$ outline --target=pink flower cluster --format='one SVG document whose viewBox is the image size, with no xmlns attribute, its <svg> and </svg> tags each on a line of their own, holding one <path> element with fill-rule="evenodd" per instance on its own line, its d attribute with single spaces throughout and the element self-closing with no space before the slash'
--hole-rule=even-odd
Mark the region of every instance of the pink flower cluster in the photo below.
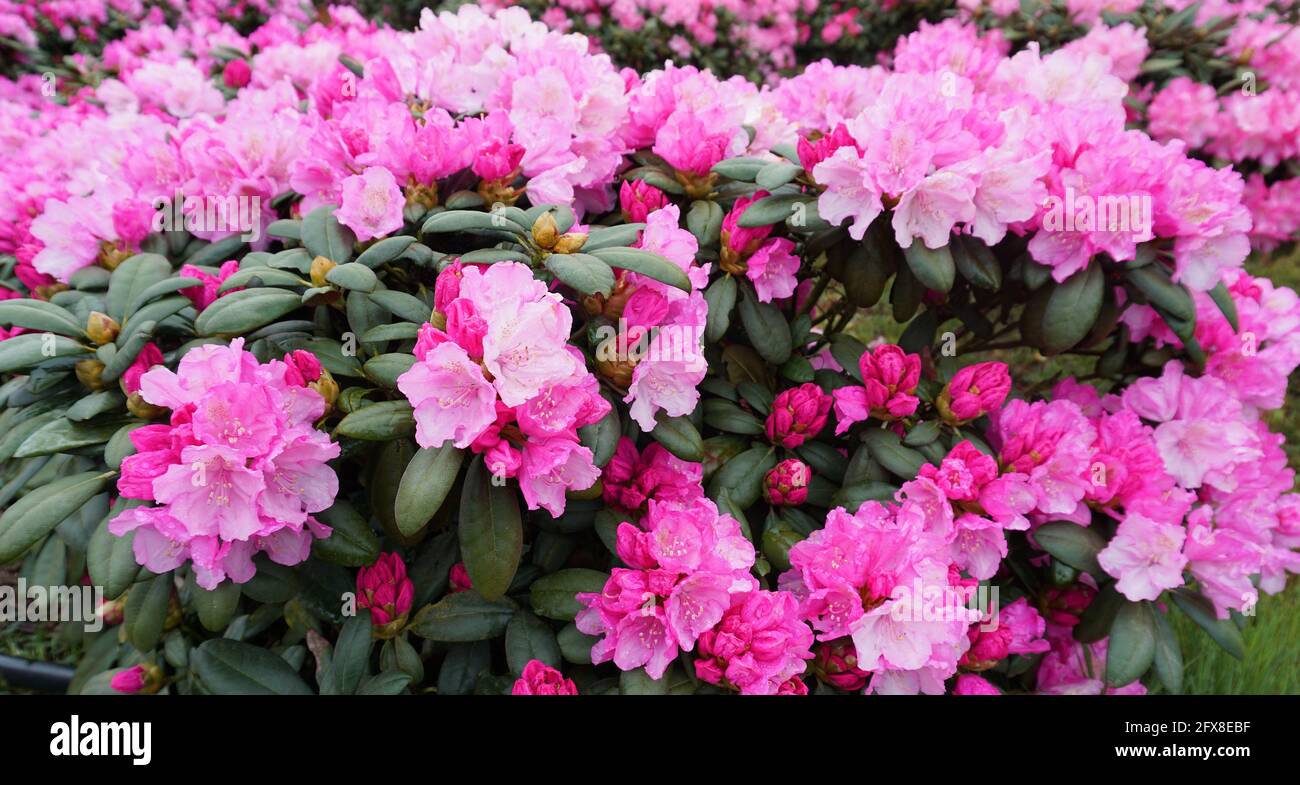
<svg viewBox="0 0 1300 785">
<path fill-rule="evenodd" d="M 617 533 L 617 552 L 627 568 L 615 568 L 601 593 L 580 593 L 577 599 L 587 607 L 575 618 L 580 631 L 601 637 L 591 651 L 595 664 L 611 660 L 622 670 L 644 667 L 651 678 L 659 678 L 681 651 L 692 651 L 699 643 L 697 671 L 701 678 L 751 694 L 774 694 L 804 667 L 803 661 L 810 658 L 811 634 L 797 615 L 797 606 L 784 595 L 761 591 L 749 571 L 755 560 L 754 548 L 733 518 L 720 514 L 712 502 L 702 496 L 690 500 L 651 501 L 641 524 L 621 523 Z"/>
<path fill-rule="evenodd" d="M 565 509 L 565 490 L 586 490 L 600 477 L 590 449 L 578 443 L 577 428 L 601 419 L 610 409 L 577 349 L 568 345 L 573 318 L 558 294 L 550 293 L 525 264 L 501 262 L 483 267 L 454 263 L 439 274 L 435 308 L 446 317 L 445 329 L 423 324 L 415 349 L 416 363 L 396 380 L 399 388 L 414 408 L 417 442 L 423 447 L 438 447 L 448 442 L 484 455 L 488 470 L 505 477 L 517 477 L 529 509 L 545 508 L 557 518 Z"/>
<path fill-rule="evenodd" d="M 117 489 L 124 498 L 156 502 L 154 506 L 131 505 L 110 522 L 110 532 L 121 537 L 133 531 L 135 560 L 153 572 L 162 574 L 190 560 L 200 587 L 211 589 L 227 578 L 241 584 L 254 576 L 253 556 L 262 551 L 275 563 L 294 566 L 307 558 L 313 538 L 329 536 L 330 529 L 311 516 L 333 505 L 339 479 L 327 462 L 339 455 L 339 446 L 312 425 L 325 412 L 325 400 L 304 384 L 305 376 L 320 374 L 314 357 L 304 351 L 263 365 L 242 348 L 244 339 L 235 339 L 230 346 L 204 345 L 193 348 L 181 359 L 177 373 L 159 365 L 140 376 L 140 393 L 146 402 L 172 410 L 169 424 L 142 426 L 130 434 L 137 451 L 123 461 Z"/>
</svg>

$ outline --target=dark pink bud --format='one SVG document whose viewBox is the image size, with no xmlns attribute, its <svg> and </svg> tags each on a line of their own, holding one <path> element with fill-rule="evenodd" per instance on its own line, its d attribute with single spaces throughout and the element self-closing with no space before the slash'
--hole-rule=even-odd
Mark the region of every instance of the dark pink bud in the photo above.
<svg viewBox="0 0 1300 785">
<path fill-rule="evenodd" d="M 534 658 L 527 663 L 520 678 L 513 684 L 512 695 L 577 695 L 578 691 L 572 680 L 564 678 L 560 671 Z"/>
<path fill-rule="evenodd" d="M 434 308 L 439 311 L 443 311 L 449 303 L 459 297 L 460 282 L 463 275 L 463 263 L 458 259 L 442 270 L 437 277 L 435 285 L 435 293 Z"/>
<path fill-rule="evenodd" d="M 471 358 L 477 359 L 483 357 L 483 340 L 488 330 L 487 322 L 480 316 L 474 303 L 466 298 L 457 298 L 446 305 L 444 312 L 447 320 L 445 329 L 449 337 L 464 349 Z"/>
<path fill-rule="evenodd" d="M 247 85 L 251 79 L 251 68 L 248 62 L 241 58 L 229 60 L 225 66 L 222 73 L 223 82 L 228 88 L 238 89 Z"/>
<path fill-rule="evenodd" d="M 818 644 L 814 649 L 813 671 L 820 680 L 841 690 L 855 692 L 864 689 L 870 674 L 857 667 L 856 647 L 848 637 Z"/>
<path fill-rule="evenodd" d="M 1049 587 L 1043 594 L 1041 604 L 1042 613 L 1051 623 L 1063 626 L 1071 627 L 1077 624 L 1082 614 L 1090 605 L 1097 591 L 1086 585 L 1076 584 L 1065 588 Z"/>
<path fill-rule="evenodd" d="M 450 592 L 455 593 L 471 590 L 473 587 L 472 582 L 465 567 L 463 562 L 458 562 L 450 570 L 449 576 Z"/>
<path fill-rule="evenodd" d="M 371 610 L 374 626 L 382 626 L 404 618 L 410 610 L 413 600 L 413 584 L 407 577 L 406 566 L 399 555 L 395 553 L 380 554 L 374 565 L 361 568 L 357 577 L 358 608 Z"/>
<path fill-rule="evenodd" d="M 811 172 L 817 164 L 834 154 L 838 149 L 855 144 L 845 125 L 841 123 L 828 135 L 823 136 L 815 140 L 800 138 L 797 146 L 797 150 L 800 162 L 807 172 Z"/>
<path fill-rule="evenodd" d="M 807 383 L 780 393 L 773 402 L 771 412 L 766 422 L 766 433 L 771 443 L 788 448 L 795 448 L 817 435 L 825 424 L 833 399 L 813 383 Z"/>
<path fill-rule="evenodd" d="M 874 416 L 884 419 L 897 419 L 911 415 L 919 404 L 919 399 L 912 394 L 920 381 L 921 360 L 919 355 L 907 353 L 897 345 L 883 344 L 871 351 L 863 354 L 859 361 L 859 365 L 867 395 L 867 402 Z"/>
<path fill-rule="evenodd" d="M 788 459 L 780 462 L 766 475 L 763 490 L 765 499 L 771 504 L 776 506 L 801 504 L 806 500 L 808 493 L 808 485 L 811 478 L 811 472 L 808 466 L 798 459 Z"/>
<path fill-rule="evenodd" d="M 668 200 L 663 191 L 643 181 L 637 180 L 623 181 L 619 194 L 621 210 L 626 221 L 635 223 L 644 222 L 650 213 L 663 207 L 668 204 Z"/>
<path fill-rule="evenodd" d="M 143 665 L 136 665 L 114 675 L 110 681 L 110 686 L 117 692 L 128 694 L 134 694 L 139 692 L 144 688 L 146 681 L 146 674 Z"/>
<path fill-rule="evenodd" d="M 303 350 L 296 350 L 285 355 L 284 361 L 291 368 L 286 374 L 287 381 L 298 386 L 303 386 L 320 378 L 322 371 L 322 365 L 313 353 Z"/>
<path fill-rule="evenodd" d="M 1011 390 L 1011 380 L 1007 365 L 1001 362 L 991 361 L 964 367 L 956 373 L 946 389 L 948 406 L 953 416 L 959 421 L 969 421 L 1000 408 Z"/>
<path fill-rule="evenodd" d="M 724 247 L 735 254 L 741 262 L 755 252 L 772 231 L 772 226 L 767 226 L 748 228 L 739 226 L 739 219 L 751 203 L 770 195 L 765 190 L 759 190 L 751 196 L 739 198 L 724 218 L 721 227 L 721 240 Z"/>
<path fill-rule="evenodd" d="M 960 665 L 969 670 L 981 671 L 995 666 L 997 662 L 1007 657 L 1013 637 L 1012 630 L 1004 624 L 990 630 L 983 630 L 979 624 L 973 624 L 968 631 L 968 637 L 971 642 L 971 646 L 959 661 Z"/>
<path fill-rule="evenodd" d="M 998 695 L 1002 694 L 996 687 L 983 677 L 973 674 L 960 674 L 952 694 L 959 695 Z"/>
</svg>

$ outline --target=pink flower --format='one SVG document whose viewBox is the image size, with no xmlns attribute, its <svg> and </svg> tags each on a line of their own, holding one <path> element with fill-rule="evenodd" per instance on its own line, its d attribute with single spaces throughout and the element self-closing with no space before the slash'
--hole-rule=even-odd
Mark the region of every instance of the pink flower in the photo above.
<svg viewBox="0 0 1300 785">
<path fill-rule="evenodd" d="M 785 683 L 805 669 L 805 660 L 812 659 L 813 633 L 800 618 L 797 600 L 788 593 L 758 590 L 732 595 L 730 607 L 716 626 L 699 637 L 695 668 L 697 676 L 706 682 L 727 686 L 744 694 L 777 695 Z"/>
<path fill-rule="evenodd" d="M 397 553 L 384 553 L 379 556 L 373 565 L 360 568 L 357 577 L 357 607 L 371 610 L 372 625 L 382 627 L 396 621 L 404 621 L 412 606 L 414 594 L 414 585 L 407 576 L 406 564 Z"/>
<path fill-rule="evenodd" d="M 164 360 L 161 350 L 151 342 L 145 345 L 127 370 L 123 374 L 121 378 L 121 384 L 124 390 L 128 395 L 138 392 L 140 388 L 140 377 L 154 366 L 163 364 Z"/>
<path fill-rule="evenodd" d="M 564 678 L 559 670 L 549 666 L 535 658 L 526 664 L 520 678 L 513 684 L 512 695 L 577 695 L 578 691 L 572 680 Z"/>
<path fill-rule="evenodd" d="M 603 498 L 607 503 L 629 513 L 642 512 L 648 500 L 686 500 L 701 495 L 703 470 L 701 465 L 676 458 L 657 442 L 649 445 L 639 455 L 631 438 L 623 437 L 619 442 L 614 455 L 602 472 Z"/>
<path fill-rule="evenodd" d="M 842 387 L 833 391 L 835 412 L 837 420 L 836 434 L 844 433 L 853 424 L 871 417 L 887 420 L 897 419 L 911 415 L 919 404 L 919 400 L 913 393 L 920 380 L 921 362 L 919 355 L 909 354 L 896 345 L 882 344 L 862 355 L 859 362 L 863 385 Z"/>
<path fill-rule="evenodd" d="M 339 222 L 353 230 L 358 240 L 364 242 L 374 238 L 388 235 L 400 229 L 404 224 L 403 212 L 405 197 L 392 173 L 386 168 L 378 166 L 366 167 L 362 174 L 348 177 L 342 181 L 342 204 L 336 213 Z"/>
<path fill-rule="evenodd" d="M 808 466 L 798 459 L 786 459 L 777 464 L 765 477 L 763 488 L 764 497 L 770 504 L 777 506 L 802 504 L 806 500 L 808 493 L 808 484 L 811 478 L 811 473 Z"/>
<path fill-rule="evenodd" d="M 773 444 L 792 449 L 815 437 L 824 426 L 832 404 L 832 398 L 814 383 L 807 383 L 786 390 L 777 395 L 771 406 L 771 411 L 765 423 L 766 436 Z"/>
<path fill-rule="evenodd" d="M 1135 513 L 1127 515 L 1119 526 L 1113 539 L 1098 555 L 1098 561 L 1107 573 L 1118 579 L 1116 587 L 1122 595 L 1134 601 L 1156 599 L 1163 590 L 1175 588 L 1184 584 L 1182 573 L 1188 558 L 1181 553 L 1186 532 L 1182 526 L 1157 522 Z"/>
<path fill-rule="evenodd" d="M 438 447 L 451 439 L 457 448 L 466 448 L 496 420 L 496 389 L 485 378 L 481 367 L 456 343 L 445 342 L 437 345 L 397 379 L 398 388 L 412 404 L 417 427 L 416 438 L 421 447 Z"/>
<path fill-rule="evenodd" d="M 239 263 L 233 260 L 222 263 L 217 275 L 213 275 L 197 267 L 187 264 L 183 265 L 177 273 L 182 277 L 195 278 L 203 282 L 199 285 L 179 290 L 181 294 L 189 298 L 194 304 L 196 310 L 202 311 L 219 297 L 240 289 L 236 288 L 219 293 L 220 286 L 228 278 L 239 270 Z"/>
<path fill-rule="evenodd" d="M 1025 484 L 1035 499 L 1035 507 L 1038 511 L 1055 515 L 1073 514 L 1087 492 L 1088 484 L 1085 474 L 1088 464 L 1089 448 L 1096 436 L 1096 430 L 1074 402 L 1064 400 L 1028 403 L 1020 400 L 1011 400 L 1000 410 L 991 413 L 993 427 L 989 435 L 1005 469 L 1027 477 Z"/>
<path fill-rule="evenodd" d="M 562 515 L 565 508 L 565 491 L 570 490 L 585 490 L 595 484 L 601 473 L 592 462 L 593 457 L 590 449 L 577 443 L 576 439 L 559 437 L 541 441 L 530 441 L 525 443 L 518 476 L 522 493 L 529 509 L 545 508 L 555 517 Z"/>
<path fill-rule="evenodd" d="M 645 222 L 649 214 L 668 205 L 669 201 L 663 191 L 641 180 L 625 180 L 620 187 L 619 194 L 620 208 L 626 221 L 636 223 Z"/>
<path fill-rule="evenodd" d="M 759 302 L 765 302 L 790 297 L 794 292 L 798 284 L 797 273 L 801 263 L 799 257 L 793 253 L 794 243 L 786 238 L 771 238 L 757 249 L 747 260 L 746 277 L 753 283 Z"/>
<path fill-rule="evenodd" d="M 800 162 L 806 170 L 810 172 L 822 161 L 833 155 L 835 151 L 843 147 L 854 145 L 854 141 L 844 125 L 840 122 L 831 133 L 820 137 L 815 140 L 801 136 L 797 144 L 797 151 Z"/>
<path fill-rule="evenodd" d="M 1011 388 L 1011 380 L 1006 363 L 991 361 L 964 367 L 955 374 L 945 390 L 943 399 L 957 422 L 967 422 L 1000 408 Z"/>
</svg>

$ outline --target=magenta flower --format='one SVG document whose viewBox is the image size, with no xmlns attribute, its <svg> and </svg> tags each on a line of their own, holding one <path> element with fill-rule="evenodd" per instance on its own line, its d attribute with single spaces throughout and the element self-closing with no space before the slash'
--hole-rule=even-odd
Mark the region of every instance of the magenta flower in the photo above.
<svg viewBox="0 0 1300 785">
<path fill-rule="evenodd" d="M 156 365 L 162 365 L 164 360 L 161 350 L 151 342 L 145 345 L 127 370 L 122 374 L 121 383 L 123 389 L 128 395 L 138 392 L 140 388 L 140 379 L 142 375 Z"/>
<path fill-rule="evenodd" d="M 374 564 L 360 569 L 357 576 L 357 608 L 371 610 L 372 626 L 383 627 L 396 622 L 404 623 L 413 603 L 414 586 L 407 576 L 406 564 L 397 553 L 386 553 L 380 555 Z"/>
<path fill-rule="evenodd" d="M 813 669 L 820 680 L 838 689 L 850 692 L 860 692 L 867 684 L 870 674 L 858 668 L 856 654 L 851 640 L 846 637 L 836 640 L 819 643 L 814 649 Z"/>
<path fill-rule="evenodd" d="M 859 364 L 864 386 L 849 386 L 838 388 L 833 392 L 838 434 L 845 432 L 855 423 L 873 417 L 886 421 L 899 419 L 914 414 L 920 400 L 913 394 L 920 380 L 921 362 L 919 355 L 909 354 L 896 345 L 882 344 L 860 356 Z"/>
<path fill-rule="evenodd" d="M 457 562 L 451 569 L 449 573 L 449 592 L 454 593 L 471 590 L 473 585 L 463 562 Z"/>
<path fill-rule="evenodd" d="M 203 283 L 199 285 L 182 289 L 178 292 L 190 299 L 198 311 L 202 311 L 219 297 L 240 289 L 238 287 L 218 294 L 219 286 L 239 269 L 239 263 L 232 260 L 222 264 L 217 275 L 212 275 L 197 267 L 188 264 L 182 265 L 178 273 L 182 277 L 189 277 L 198 279 Z"/>
<path fill-rule="evenodd" d="M 777 506 L 802 504 L 806 500 L 808 493 L 808 485 L 811 478 L 811 472 L 808 466 L 798 459 L 786 459 L 779 463 L 765 475 L 763 490 L 764 497 L 770 504 Z"/>
<path fill-rule="evenodd" d="M 824 426 L 832 404 L 832 398 L 814 383 L 807 383 L 783 391 L 774 399 L 765 426 L 766 435 L 773 444 L 790 449 L 798 447 L 818 434 Z"/>
<path fill-rule="evenodd" d="M 619 194 L 620 208 L 626 221 L 636 223 L 645 222 L 649 214 L 668 205 L 669 201 L 663 191 L 641 180 L 625 180 L 620 187 Z"/>
<path fill-rule="evenodd" d="M 228 62 L 223 69 L 222 76 L 223 84 L 227 87 L 234 89 L 242 88 L 250 82 L 252 73 L 249 63 L 244 58 L 234 58 Z"/>
<path fill-rule="evenodd" d="M 994 685 L 984 678 L 975 674 L 965 673 L 959 675 L 953 691 L 953 695 L 998 695 L 1003 694 Z"/>
<path fill-rule="evenodd" d="M 130 694 L 138 693 L 145 687 L 146 679 L 145 669 L 143 665 L 136 665 L 113 674 L 110 683 L 111 688 L 119 693 Z"/>
<path fill-rule="evenodd" d="M 641 512 L 650 499 L 685 501 L 702 495 L 702 465 L 678 459 L 657 442 L 649 445 L 639 455 L 633 440 L 623 437 L 619 442 L 614 455 L 602 472 L 603 499 L 609 504 L 629 513 Z"/>
<path fill-rule="evenodd" d="M 512 690 L 512 695 L 577 695 L 578 691 L 572 680 L 565 678 L 559 670 L 549 666 L 536 658 L 526 664 L 521 676 L 514 684 Z"/>
</svg>

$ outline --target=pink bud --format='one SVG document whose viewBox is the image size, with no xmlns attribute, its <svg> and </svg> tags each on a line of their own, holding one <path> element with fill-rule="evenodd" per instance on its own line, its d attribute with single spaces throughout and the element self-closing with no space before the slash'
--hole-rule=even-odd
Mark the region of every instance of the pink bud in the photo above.
<svg viewBox="0 0 1300 785">
<path fill-rule="evenodd" d="M 920 381 L 921 360 L 919 355 L 907 353 L 897 345 L 883 344 L 871 351 L 863 354 L 859 361 L 860 369 L 866 391 L 867 402 L 874 416 L 889 419 L 897 419 L 911 415 L 919 404 L 919 399 L 912 394 Z"/>
<path fill-rule="evenodd" d="M 463 264 L 458 258 L 439 273 L 435 283 L 434 308 L 439 311 L 443 311 L 449 303 L 459 297 L 460 283 L 463 273 Z"/>
<path fill-rule="evenodd" d="M 644 222 L 649 213 L 661 208 L 668 204 L 668 200 L 663 191 L 643 181 L 637 180 L 627 180 L 621 185 L 619 194 L 621 210 L 626 221 L 635 223 Z"/>
<path fill-rule="evenodd" d="M 1062 626 L 1072 627 L 1078 623 L 1082 614 L 1090 605 L 1096 594 L 1096 590 L 1080 583 L 1065 588 L 1049 587 L 1043 594 L 1041 607 L 1043 614 L 1051 623 Z"/>
<path fill-rule="evenodd" d="M 458 298 L 446 305 L 444 312 L 446 316 L 446 332 L 453 341 L 462 347 L 471 358 L 478 359 L 483 356 L 483 340 L 488 330 L 487 322 L 481 317 L 475 304 L 467 298 Z"/>
<path fill-rule="evenodd" d="M 520 678 L 515 683 L 512 690 L 512 695 L 577 695 L 578 691 L 572 680 L 564 678 L 560 671 L 534 658 L 527 663 Z"/>
<path fill-rule="evenodd" d="M 817 435 L 825 424 L 833 399 L 813 383 L 806 383 L 797 387 L 783 391 L 775 399 L 766 422 L 766 433 L 771 443 L 788 448 L 795 448 Z"/>
<path fill-rule="evenodd" d="M 496 180 L 511 177 L 515 174 L 522 160 L 525 150 L 522 146 L 516 145 L 505 140 L 495 138 L 486 141 L 478 150 L 471 168 L 483 180 Z"/>
<path fill-rule="evenodd" d="M 451 569 L 449 575 L 450 592 L 455 593 L 471 590 L 473 587 L 472 582 L 465 567 L 463 562 L 457 562 Z"/>
<path fill-rule="evenodd" d="M 126 694 L 134 694 L 139 692 L 144 688 L 146 681 L 146 674 L 143 665 L 137 665 L 117 673 L 111 678 L 110 685 L 115 691 Z"/>
<path fill-rule="evenodd" d="M 225 66 L 222 73 L 223 82 L 228 88 L 237 89 L 247 86 L 251 79 L 251 68 L 248 62 L 240 57 L 229 61 Z"/>
<path fill-rule="evenodd" d="M 296 350 L 285 355 L 284 362 L 290 367 L 286 374 L 286 380 L 298 386 L 303 386 L 320 378 L 322 371 L 321 364 L 313 353 L 303 350 Z"/>
<path fill-rule="evenodd" d="M 949 408 L 958 421 L 969 421 L 1000 408 L 1011 390 L 1011 380 L 1007 365 L 996 360 L 964 367 L 956 373 L 946 389 L 950 400 Z"/>
<path fill-rule="evenodd" d="M 769 195 L 767 191 L 759 190 L 751 196 L 739 198 L 724 218 L 721 227 L 721 238 L 723 246 L 737 255 L 741 262 L 753 254 L 772 231 L 772 226 L 766 226 L 749 228 L 738 225 L 740 217 L 752 203 Z"/>
<path fill-rule="evenodd" d="M 811 172 L 817 164 L 834 154 L 839 148 L 856 144 L 845 126 L 842 122 L 829 134 L 814 140 L 801 137 L 798 142 L 797 147 L 798 156 L 802 165 L 806 171 Z"/>
<path fill-rule="evenodd" d="M 1012 639 L 1012 631 L 1004 625 L 988 630 L 983 630 L 979 624 L 972 624 L 968 631 L 968 637 L 971 643 L 970 648 L 964 653 L 959 662 L 960 665 L 970 670 L 986 670 L 996 665 L 997 662 L 1007 657 Z"/>
<path fill-rule="evenodd" d="M 780 462 L 766 475 L 763 490 L 765 499 L 771 504 L 776 506 L 801 504 L 806 500 L 808 493 L 808 484 L 811 478 L 809 466 L 797 459 L 787 459 Z"/>
<path fill-rule="evenodd" d="M 402 618 L 409 612 L 413 602 L 413 584 L 407 577 L 406 566 L 399 555 L 395 553 L 380 554 L 374 565 L 360 568 L 357 578 L 358 608 L 371 609 L 373 626 L 382 626 Z"/>
<path fill-rule="evenodd" d="M 857 692 L 865 687 L 870 674 L 857 667 L 856 648 L 850 639 L 843 638 L 818 644 L 814 649 L 813 669 L 820 680 L 843 691 Z"/>
</svg>

